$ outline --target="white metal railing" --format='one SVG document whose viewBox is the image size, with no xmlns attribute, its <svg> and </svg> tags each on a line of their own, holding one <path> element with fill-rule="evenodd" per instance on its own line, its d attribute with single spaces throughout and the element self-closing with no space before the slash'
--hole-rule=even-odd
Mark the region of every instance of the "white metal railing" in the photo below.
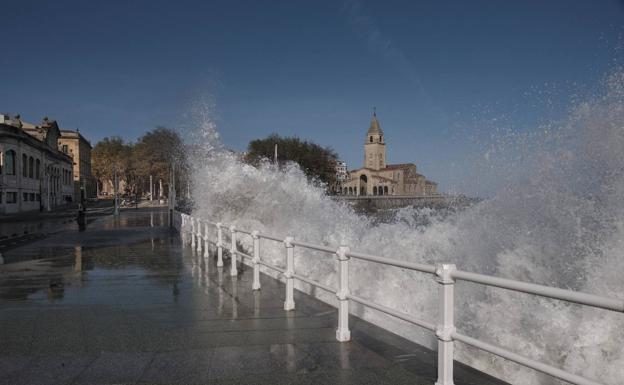
<svg viewBox="0 0 624 385">
<path fill-rule="evenodd" d="M 338 322 L 336 337 L 338 341 L 350 341 L 349 318 L 349 300 L 353 301 L 434 332 L 438 340 L 438 377 L 436 385 L 453 385 L 453 372 L 454 342 L 455 340 L 573 384 L 588 385 L 600 385 L 600 383 L 518 354 L 504 348 L 493 345 L 460 333 L 456 329 L 454 323 L 454 284 L 456 279 L 570 302 L 624 313 L 624 300 L 610 298 L 579 292 L 519 281 L 458 270 L 454 264 L 423 264 L 393 259 L 351 251 L 345 244 L 336 248 L 294 240 L 291 236 L 281 238 L 255 231 L 248 231 L 237 228 L 233 225 L 228 227 L 221 223 L 204 220 L 182 213 L 176 212 L 177 219 L 173 221 L 174 227 L 184 235 L 190 235 L 191 246 L 196 248 L 200 253 L 204 243 L 204 256 L 208 255 L 209 238 L 208 233 L 209 225 L 217 229 L 217 266 L 223 266 L 223 229 L 228 229 L 230 233 L 231 276 L 237 275 L 236 264 L 237 255 L 251 260 L 253 271 L 253 290 L 260 290 L 259 269 L 261 265 L 283 274 L 286 281 L 285 310 L 295 309 L 294 294 L 294 279 L 298 280 L 335 294 L 338 299 Z M 438 285 L 439 311 L 437 323 L 432 323 L 416 318 L 410 315 L 353 295 L 349 291 L 349 275 L 348 271 L 350 258 L 407 269 L 433 275 Z M 336 289 L 296 273 L 294 263 L 294 247 L 314 250 L 335 255 L 338 263 L 339 285 Z M 285 248 L 286 264 L 285 270 L 261 260 L 260 253 L 260 239 L 283 242 Z M 251 236 L 253 241 L 253 256 L 236 249 L 237 232 Z"/>
</svg>

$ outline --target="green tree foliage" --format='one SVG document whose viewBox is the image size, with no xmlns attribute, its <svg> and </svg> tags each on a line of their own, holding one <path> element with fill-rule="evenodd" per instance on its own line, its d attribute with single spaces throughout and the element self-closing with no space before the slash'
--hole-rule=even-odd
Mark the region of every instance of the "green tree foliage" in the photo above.
<svg viewBox="0 0 624 385">
<path fill-rule="evenodd" d="M 175 163 L 177 167 L 183 167 L 185 162 L 185 149 L 182 140 L 176 131 L 163 127 L 159 127 L 147 133 L 140 138 L 134 147 L 133 156 L 136 167 L 136 171 L 138 175 L 147 176 L 145 183 L 149 184 L 149 175 L 152 175 L 155 181 L 162 179 L 165 184 L 169 184 L 171 165 Z"/>
<path fill-rule="evenodd" d="M 278 163 L 282 164 L 288 161 L 292 161 L 297 163 L 308 177 L 312 179 L 317 179 L 325 183 L 329 186 L 333 185 L 336 180 L 336 169 L 337 155 L 334 150 L 328 147 L 322 147 L 315 143 L 302 140 L 296 137 L 282 137 L 276 134 L 273 134 L 264 139 L 259 139 L 251 141 L 248 146 L 248 151 L 245 159 L 248 163 L 256 165 L 263 159 L 267 159 L 272 160 L 274 156 L 274 148 L 276 143 L 278 147 Z"/>
<path fill-rule="evenodd" d="M 173 164 L 179 177 L 181 171 L 187 170 L 185 152 L 185 147 L 181 138 L 176 131 L 162 127 L 158 127 L 145 134 L 134 144 L 124 142 L 120 137 L 105 138 L 96 144 L 92 152 L 92 170 L 97 179 L 101 181 L 107 180 L 112 181 L 114 168 L 116 168 L 119 175 L 126 183 L 128 190 L 139 193 L 149 190 L 149 180 L 151 175 L 155 184 L 162 178 L 164 187 L 168 185 L 170 177 L 170 171 Z M 165 187 L 163 192 L 168 191 Z"/>
<path fill-rule="evenodd" d="M 92 151 L 92 171 L 95 177 L 100 181 L 112 181 L 115 169 L 121 179 L 127 180 L 129 175 L 133 173 L 132 156 L 132 144 L 124 142 L 122 138 L 118 137 L 106 137 L 96 144 Z"/>
</svg>

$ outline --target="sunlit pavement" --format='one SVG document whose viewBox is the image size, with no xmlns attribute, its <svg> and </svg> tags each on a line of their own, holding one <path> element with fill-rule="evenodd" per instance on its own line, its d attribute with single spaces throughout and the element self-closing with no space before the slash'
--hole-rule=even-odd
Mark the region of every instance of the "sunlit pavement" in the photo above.
<svg viewBox="0 0 624 385">
<path fill-rule="evenodd" d="M 262 291 L 252 293 L 250 268 L 240 265 L 238 277 L 230 278 L 228 265 L 219 270 L 211 257 L 207 266 L 204 260 L 182 246 L 178 236 L 166 227 L 166 211 L 155 209 L 151 211 L 124 211 L 118 219 L 108 216 L 89 221 L 82 231 L 72 228 L 8 251 L 4 256 L 8 263 L 0 267 L 0 384 L 196 384 L 434 384 L 436 375 L 434 353 L 352 316 L 352 342 L 340 343 L 335 340 L 336 309 L 301 293 L 296 293 L 296 311 L 283 311 L 283 284 L 269 277 L 261 276 Z M 469 368 L 458 366 L 455 384 L 503 384 Z"/>
</svg>

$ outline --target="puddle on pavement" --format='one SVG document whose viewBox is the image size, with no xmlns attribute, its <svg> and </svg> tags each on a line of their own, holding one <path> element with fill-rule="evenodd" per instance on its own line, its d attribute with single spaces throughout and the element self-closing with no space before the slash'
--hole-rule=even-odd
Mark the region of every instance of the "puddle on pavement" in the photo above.
<svg viewBox="0 0 624 385">
<path fill-rule="evenodd" d="M 179 243 L 170 239 L 153 239 L 134 244 L 108 247 L 87 248 L 80 246 L 47 249 L 43 258 L 18 262 L 4 265 L 0 271 L 0 300 L 17 301 L 44 299 L 55 301 L 61 301 L 74 291 L 87 289 L 92 282 L 112 282 L 112 288 L 125 286 L 126 283 L 135 285 L 144 283 L 169 286 L 178 281 L 183 270 L 182 252 Z"/>
</svg>

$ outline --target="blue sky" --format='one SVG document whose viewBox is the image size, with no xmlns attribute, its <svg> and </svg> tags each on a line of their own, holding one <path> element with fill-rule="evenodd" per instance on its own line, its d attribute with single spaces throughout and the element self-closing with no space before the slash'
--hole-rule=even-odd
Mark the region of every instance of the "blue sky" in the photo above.
<svg viewBox="0 0 624 385">
<path fill-rule="evenodd" d="M 190 127 L 199 124 L 193 111 L 207 104 L 226 145 L 242 151 L 249 140 L 273 133 L 296 135 L 334 148 L 351 168 L 362 166 L 362 142 L 374 105 L 385 133 L 390 163 L 415 162 L 422 173 L 439 182 L 443 190 L 483 193 L 488 188 L 475 186 L 475 170 L 485 141 L 501 129 L 520 131 L 537 130 L 540 123 L 565 116 L 570 103 L 595 89 L 600 79 L 621 63 L 624 4 L 618 1 L 362 1 L 108 1 L 104 2 L 3 0 L 0 42 L 4 52 L 0 57 L 0 110 L 37 123 L 44 115 L 58 120 L 64 128 L 81 130 L 93 143 L 105 136 L 119 135 L 132 141 L 155 126 Z"/>
</svg>

